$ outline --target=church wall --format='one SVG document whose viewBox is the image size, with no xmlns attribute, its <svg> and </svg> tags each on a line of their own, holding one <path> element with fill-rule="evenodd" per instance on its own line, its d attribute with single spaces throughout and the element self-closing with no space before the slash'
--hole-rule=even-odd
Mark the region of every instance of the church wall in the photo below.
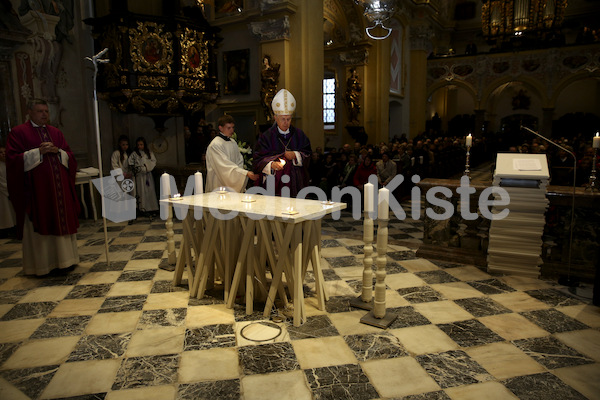
<svg viewBox="0 0 600 400">
<path fill-rule="evenodd" d="M 542 104 L 541 100 L 537 94 L 531 91 L 526 89 L 521 85 L 517 83 L 504 89 L 498 96 L 494 110 L 493 110 L 497 118 L 493 122 L 494 126 L 501 128 L 501 121 L 504 117 L 516 114 L 526 114 L 531 115 L 537 118 L 539 123 L 541 123 L 543 115 L 542 108 Z M 530 101 L 530 105 L 528 106 L 521 101 L 517 101 L 515 100 L 519 94 L 519 90 L 524 90 L 524 94 Z"/>
<path fill-rule="evenodd" d="M 19 61 L 13 56 L 11 62 L 14 101 L 17 117 L 14 125 L 24 122 L 27 111 L 25 106 L 27 99 L 36 97 L 48 100 L 52 123 L 62 130 L 81 168 L 96 165 L 95 136 L 93 117 L 93 87 L 91 83 L 92 75 L 89 62 L 83 58 L 92 55 L 93 45 L 89 30 L 81 21 L 89 15 L 88 1 L 75 1 L 74 6 L 74 25 L 70 37 L 72 43 L 66 40 L 59 43 L 53 38 L 49 41 L 43 36 L 43 32 L 33 33 L 26 44 L 14 49 L 14 53 L 26 53 L 31 63 L 31 69 L 16 65 Z M 52 43 L 53 49 L 44 56 L 35 49 L 41 48 L 34 46 L 33 37 L 38 37 L 36 44 L 48 46 Z M 25 77 L 33 85 L 27 91 L 20 87 L 18 73 Z M 19 9 L 20 1 L 11 0 L 15 10 Z M 53 28 L 49 27 L 49 33 L 53 34 Z M 50 21 L 54 16 L 45 16 Z M 40 22 L 40 26 L 45 26 Z"/>
<path fill-rule="evenodd" d="M 74 40 L 72 44 L 63 41 L 64 48 L 61 71 L 57 79 L 57 92 L 64 110 L 61 114 L 61 121 L 64 126 L 63 130 L 71 147 L 77 158 L 80 168 L 97 165 L 93 93 L 93 71 L 91 62 L 84 59 L 95 54 L 90 29 L 81 21 L 89 15 L 90 10 L 86 8 L 88 1 L 75 2 L 75 25 L 73 29 L 73 36 Z"/>
<path fill-rule="evenodd" d="M 173 167 L 185 165 L 184 123 L 182 116 L 174 116 L 165 121 L 164 132 L 160 133 L 155 129 L 154 121 L 149 117 L 132 114 L 124 114 L 110 109 L 105 101 L 100 100 L 100 129 L 102 138 L 103 166 L 104 173 L 108 173 L 110 169 L 110 158 L 113 151 L 117 149 L 118 136 L 125 135 L 130 139 L 130 149 L 135 149 L 135 139 L 141 136 L 145 138 L 149 147 L 154 153 L 157 160 L 157 168 L 161 166 L 168 166 Z"/>
<path fill-rule="evenodd" d="M 429 121 L 437 112 L 442 121 L 442 131 L 448 131 L 448 122 L 457 116 L 464 115 L 471 115 L 474 113 L 475 103 L 472 95 L 463 88 L 455 85 L 449 84 L 438 89 L 433 92 L 428 100 L 427 115 Z"/>
<path fill-rule="evenodd" d="M 586 113 L 593 113 L 600 117 L 600 110 L 597 108 L 600 103 L 600 79 L 596 78 L 587 78 L 572 83 L 563 90 L 559 95 L 556 101 L 554 114 L 556 119 L 566 114 L 579 112 Z"/>
<path fill-rule="evenodd" d="M 261 83 L 260 78 L 260 65 L 262 57 L 258 49 L 258 44 L 245 24 L 223 26 L 221 34 L 224 39 L 219 46 L 217 60 L 218 64 L 219 96 L 215 105 L 207 105 L 205 110 L 207 122 L 212 123 L 217 130 L 217 121 L 220 116 L 226 113 L 236 118 L 236 131 L 238 139 L 254 144 L 255 128 L 254 123 L 258 117 L 258 113 L 260 110 L 259 99 Z M 249 93 L 226 94 L 225 89 L 227 74 L 224 58 L 224 54 L 233 51 L 245 50 L 249 49 L 249 58 L 246 75 L 249 82 Z"/>
<path fill-rule="evenodd" d="M 260 86 L 260 74 L 259 67 L 261 60 L 258 53 L 258 43 L 250 34 L 246 25 L 237 25 L 233 26 L 224 27 L 221 35 L 224 39 L 218 49 L 218 66 L 220 90 L 220 97 L 217 104 L 246 102 L 259 100 Z M 250 56 L 246 71 L 250 84 L 249 93 L 225 94 L 225 86 L 228 71 L 225 70 L 224 59 L 224 53 L 232 51 L 244 50 L 249 48 Z"/>
</svg>

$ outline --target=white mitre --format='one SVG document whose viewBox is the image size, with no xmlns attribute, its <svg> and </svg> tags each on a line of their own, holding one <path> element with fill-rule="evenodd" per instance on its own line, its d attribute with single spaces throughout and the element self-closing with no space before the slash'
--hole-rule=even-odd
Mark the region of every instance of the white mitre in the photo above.
<svg viewBox="0 0 600 400">
<path fill-rule="evenodd" d="M 281 89 L 274 97 L 272 103 L 272 109 L 275 115 L 292 115 L 296 108 L 296 101 L 293 95 L 289 91 L 285 89 Z"/>
</svg>

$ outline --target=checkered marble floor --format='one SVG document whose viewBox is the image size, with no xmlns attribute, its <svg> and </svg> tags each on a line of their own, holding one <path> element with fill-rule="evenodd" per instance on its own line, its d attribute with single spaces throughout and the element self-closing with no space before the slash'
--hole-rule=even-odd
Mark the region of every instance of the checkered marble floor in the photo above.
<svg viewBox="0 0 600 400">
<path fill-rule="evenodd" d="M 0 399 L 312 399 L 600 399 L 600 309 L 571 296 L 551 282 L 512 276 L 493 276 L 473 266 L 417 258 L 410 240 L 419 240 L 420 223 L 391 220 L 386 283 L 387 312 L 398 317 L 386 331 L 358 322 L 366 311 L 350 308 L 349 301 L 359 295 L 362 278 L 361 225 L 346 214 L 341 221 L 323 221 L 322 252 L 325 282 L 330 298 L 324 311 L 317 310 L 310 270 L 305 284 L 307 321 L 297 329 L 287 321 L 275 324 L 263 320 L 260 310 L 246 317 L 242 304 L 227 310 L 218 287 L 203 299 L 189 299 L 186 276 L 181 287 L 171 287 L 173 272 L 160 268 L 166 266 L 166 238 L 163 222 L 144 219 L 130 225 L 109 223 L 110 266 L 105 261 L 102 223 L 84 222 L 78 235 L 81 263 L 69 275 L 39 278 L 21 275 L 21 245 L 17 240 L 0 240 Z M 275 339 L 252 342 L 245 333 L 254 328 L 268 332 L 281 331 Z M 181 223 L 175 223 L 176 240 L 181 240 Z"/>
</svg>

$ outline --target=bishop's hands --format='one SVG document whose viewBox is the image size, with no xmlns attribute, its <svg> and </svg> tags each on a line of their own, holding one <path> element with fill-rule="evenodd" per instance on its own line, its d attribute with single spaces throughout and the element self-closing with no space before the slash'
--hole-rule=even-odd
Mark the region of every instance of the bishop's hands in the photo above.
<svg viewBox="0 0 600 400">
<path fill-rule="evenodd" d="M 271 169 L 275 171 L 279 171 L 283 169 L 283 164 L 279 161 L 273 161 L 271 164 Z"/>
<path fill-rule="evenodd" d="M 288 162 L 296 159 L 296 153 L 293 151 L 285 151 L 283 155 L 285 159 L 280 158 L 278 161 L 273 161 L 271 164 L 271 169 L 275 171 L 279 171 L 283 169 L 285 164 Z"/>
<path fill-rule="evenodd" d="M 43 155 L 47 153 L 58 153 L 59 150 L 57 146 L 56 146 L 51 142 L 42 142 L 39 147 L 40 153 Z"/>
</svg>

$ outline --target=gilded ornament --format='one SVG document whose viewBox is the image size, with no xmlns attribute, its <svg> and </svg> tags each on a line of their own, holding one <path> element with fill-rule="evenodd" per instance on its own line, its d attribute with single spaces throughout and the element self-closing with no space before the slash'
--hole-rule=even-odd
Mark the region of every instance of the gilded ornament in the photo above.
<svg viewBox="0 0 600 400">
<path fill-rule="evenodd" d="M 193 78 L 189 78 L 179 77 L 179 86 L 182 88 L 192 89 L 199 90 L 204 90 L 205 88 L 205 82 L 202 80 L 195 79 Z"/>
<path fill-rule="evenodd" d="M 168 81 L 167 77 L 161 76 L 158 77 L 154 76 L 142 76 L 138 77 L 138 82 L 139 86 L 158 87 L 165 87 L 168 85 Z"/>
</svg>

